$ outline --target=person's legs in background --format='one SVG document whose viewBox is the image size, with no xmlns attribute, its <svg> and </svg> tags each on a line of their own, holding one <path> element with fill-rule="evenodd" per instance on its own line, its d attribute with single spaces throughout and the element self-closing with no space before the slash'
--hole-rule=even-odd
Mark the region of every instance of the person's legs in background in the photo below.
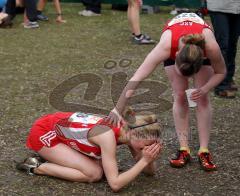
<svg viewBox="0 0 240 196">
<path fill-rule="evenodd" d="M 7 0 L 5 7 L 5 11 L 7 15 L 8 13 L 8 15 L 1 24 L 0 28 L 1 27 L 2 28 L 11 27 L 13 23 L 12 22 L 12 21 L 15 17 L 17 13 L 17 9 L 16 9 L 18 5 L 23 3 L 19 0 L 20 1 L 12 0 Z"/>
<path fill-rule="evenodd" d="M 236 17 L 238 15 L 232 16 L 235 14 L 231 14 L 216 12 L 212 12 L 211 10 L 210 15 L 215 34 L 216 39 L 219 45 L 226 64 L 227 70 L 227 74 L 225 78 L 215 89 L 215 94 L 221 97 L 226 98 L 234 98 L 236 93 L 236 88 L 232 85 L 233 83 L 233 78 L 235 70 L 235 59 L 237 47 L 238 34 L 237 29 L 238 28 L 239 30 L 239 26 L 232 17 Z M 238 22 L 240 24 L 239 20 L 239 16 L 238 18 Z"/>
<path fill-rule="evenodd" d="M 136 36 L 137 36 L 141 34 L 140 27 L 140 19 L 139 12 L 141 5 L 138 1 L 134 0 L 128 0 L 128 7 L 127 14 L 130 27 L 130 29 L 133 35 Z"/>
<path fill-rule="evenodd" d="M 85 6 L 85 10 L 79 12 L 79 15 L 86 16 L 100 16 L 101 14 L 101 0 L 82 0 L 83 5 Z"/>
<path fill-rule="evenodd" d="M 7 0 L 6 7 L 6 12 L 9 16 L 9 19 L 12 20 L 13 20 L 16 15 L 16 0 Z"/>
<path fill-rule="evenodd" d="M 133 43 L 138 44 L 153 44 L 156 42 L 153 40 L 148 36 L 141 33 L 140 26 L 140 10 L 142 5 L 142 1 L 140 0 L 128 0 L 128 9 L 127 14 L 130 27 L 131 33 L 132 31 L 133 39 Z"/>
<path fill-rule="evenodd" d="M 43 14 L 42 13 L 42 12 L 44 9 L 46 5 L 47 1 L 48 0 L 39 0 L 37 7 L 37 19 L 41 21 L 47 21 L 49 20 L 47 16 Z M 62 16 L 62 12 L 60 2 L 59 0 L 53 0 L 54 5 L 56 10 L 56 16 L 57 14 L 56 21 L 57 22 L 62 23 L 66 23 L 66 19 L 65 21 Z"/>
<path fill-rule="evenodd" d="M 5 2 L 2 1 L 1 4 L 1 12 L 4 6 L 5 8 L 5 12 L 7 13 L 1 13 L 1 17 L 0 18 L 1 18 L 0 27 L 1 28 L 11 27 L 12 25 L 12 21 L 16 14 L 16 9 L 15 11 L 16 5 L 16 4 L 15 0 L 9 0 Z"/>
<path fill-rule="evenodd" d="M 228 64 L 229 64 L 227 72 L 227 77 L 230 82 L 230 88 L 235 91 L 239 90 L 238 89 L 238 88 L 235 84 L 234 80 L 233 79 L 235 72 L 235 59 L 237 51 L 237 46 L 240 30 L 240 14 L 230 14 L 229 17 L 230 36 L 229 38 L 228 57 Z"/>
<path fill-rule="evenodd" d="M 43 14 L 42 13 L 43 9 L 44 9 L 47 2 L 47 0 L 39 0 L 37 6 L 37 19 L 43 21 L 48 21 L 48 17 Z"/>
<path fill-rule="evenodd" d="M 37 1 L 35 0 L 23 0 L 24 5 L 26 10 L 26 15 L 29 21 L 30 22 L 24 23 L 24 28 L 38 28 L 39 26 L 37 22 L 37 8 L 36 10 Z"/>
<path fill-rule="evenodd" d="M 57 13 L 56 22 L 61 23 L 66 23 L 66 19 L 65 21 L 62 16 L 62 12 L 60 4 L 60 1 L 58 0 L 54 0 L 53 3 L 54 1 L 54 5 Z"/>
<path fill-rule="evenodd" d="M 26 14 L 26 10 L 24 11 L 22 10 L 24 10 L 23 5 L 23 1 L 21 0 L 7 0 L 7 1 L 6 5 L 5 10 L 8 15 L 8 16 L 4 22 L 3 23 L 1 27 L 5 27 L 10 26 L 12 25 L 12 21 L 15 17 L 17 13 L 19 13 L 20 10 L 20 13 L 24 12 L 24 20 L 24 24 L 28 24 L 29 22 L 29 21 Z M 23 9 L 19 9 L 22 8 L 23 8 Z"/>
<path fill-rule="evenodd" d="M 101 12 L 101 0 L 92 0 L 89 2 L 91 2 L 86 8 L 86 10 L 91 11 L 97 14 L 100 14 Z"/>
</svg>

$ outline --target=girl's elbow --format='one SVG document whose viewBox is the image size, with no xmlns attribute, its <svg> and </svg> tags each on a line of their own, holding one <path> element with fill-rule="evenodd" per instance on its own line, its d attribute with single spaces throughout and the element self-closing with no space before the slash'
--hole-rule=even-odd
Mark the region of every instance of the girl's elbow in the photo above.
<svg viewBox="0 0 240 196">
<path fill-rule="evenodd" d="M 111 188 L 113 192 L 117 192 L 121 189 L 118 187 L 111 187 Z"/>
<path fill-rule="evenodd" d="M 115 192 L 118 192 L 121 188 L 122 187 L 118 185 L 120 184 L 115 183 L 111 183 L 110 185 L 111 189 Z"/>
<path fill-rule="evenodd" d="M 109 182 L 109 184 L 111 188 L 114 192 L 118 192 L 122 187 L 118 182 L 119 181 L 115 180 L 111 182 Z"/>
</svg>

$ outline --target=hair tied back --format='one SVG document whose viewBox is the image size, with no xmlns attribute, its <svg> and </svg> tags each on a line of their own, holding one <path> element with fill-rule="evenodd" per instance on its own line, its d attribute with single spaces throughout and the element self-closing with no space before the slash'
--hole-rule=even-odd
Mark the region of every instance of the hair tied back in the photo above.
<svg viewBox="0 0 240 196">
<path fill-rule="evenodd" d="M 201 34 L 187 34 L 189 35 L 185 35 L 182 40 L 183 43 L 186 44 L 192 44 L 198 46 L 202 49 L 204 49 L 205 45 L 205 39 L 203 35 Z"/>
</svg>

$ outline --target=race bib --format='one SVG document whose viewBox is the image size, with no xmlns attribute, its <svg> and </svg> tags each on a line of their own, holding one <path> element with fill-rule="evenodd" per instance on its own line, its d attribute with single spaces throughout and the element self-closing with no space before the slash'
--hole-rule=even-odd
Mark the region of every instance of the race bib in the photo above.
<svg viewBox="0 0 240 196">
<path fill-rule="evenodd" d="M 70 122 L 76 122 L 86 124 L 96 124 L 100 119 L 101 121 L 102 117 L 97 116 L 93 114 L 87 114 L 79 112 L 75 112 L 77 113 L 72 114 L 70 118 L 69 119 Z"/>
<path fill-rule="evenodd" d="M 180 14 L 173 18 L 168 24 L 168 26 L 172 26 L 172 25 L 180 23 L 184 25 L 189 25 L 189 22 L 192 22 L 197 23 L 203 25 L 205 24 L 204 20 L 196 14 L 194 13 L 184 13 Z"/>
</svg>

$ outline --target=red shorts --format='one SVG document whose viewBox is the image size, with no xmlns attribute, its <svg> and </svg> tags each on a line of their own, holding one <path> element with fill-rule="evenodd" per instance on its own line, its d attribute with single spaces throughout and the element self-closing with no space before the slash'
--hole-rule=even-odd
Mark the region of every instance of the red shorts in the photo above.
<svg viewBox="0 0 240 196">
<path fill-rule="evenodd" d="M 57 136 L 57 135 L 53 129 L 53 124 L 51 121 L 51 115 L 53 114 L 49 114 L 42 117 L 37 120 L 36 120 L 31 129 L 26 142 L 26 146 L 30 149 L 35 151 L 38 152 L 43 146 L 48 147 L 52 147 L 60 143 L 62 143 L 61 142 Z"/>
</svg>

